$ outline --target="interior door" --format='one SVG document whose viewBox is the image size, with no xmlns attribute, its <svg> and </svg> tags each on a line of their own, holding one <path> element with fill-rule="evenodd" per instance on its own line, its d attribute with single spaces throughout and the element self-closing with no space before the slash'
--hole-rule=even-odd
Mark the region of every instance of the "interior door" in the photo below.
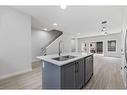
<svg viewBox="0 0 127 95">
<path fill-rule="evenodd" d="M 102 54 L 103 52 L 103 42 L 96 42 L 96 46 L 97 52 L 98 54 Z"/>
<path fill-rule="evenodd" d="M 125 61 L 124 66 L 125 64 L 124 69 L 126 80 L 126 89 L 127 87 L 127 31 L 126 29 L 125 40 L 125 50 L 124 48 L 125 52 Z"/>
</svg>

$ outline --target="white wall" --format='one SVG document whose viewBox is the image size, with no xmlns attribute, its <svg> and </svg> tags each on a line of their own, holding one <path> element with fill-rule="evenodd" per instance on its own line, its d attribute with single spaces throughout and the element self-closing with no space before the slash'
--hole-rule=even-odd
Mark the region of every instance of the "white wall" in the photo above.
<svg viewBox="0 0 127 95">
<path fill-rule="evenodd" d="M 26 72 L 31 70 L 31 17 L 19 12 L 19 11 L 16 10 L 9 7 L 0 7 L 0 79 L 3 78 L 7 77 L 21 73 Z"/>
<path fill-rule="evenodd" d="M 106 36 L 103 35 L 91 37 L 79 38 L 78 41 L 78 51 L 81 51 L 81 44 L 82 42 L 86 42 L 87 46 L 87 52 L 88 54 L 90 50 L 89 49 L 89 43 L 92 42 L 96 42 L 103 41 L 103 44 L 104 56 L 119 57 L 121 57 L 121 33 L 117 33 L 113 34 L 110 34 Z M 116 40 L 116 52 L 108 52 L 107 49 L 107 41 L 109 40 Z"/>
<path fill-rule="evenodd" d="M 50 38 L 49 34 L 47 32 L 32 28 L 31 36 L 32 38 L 32 62 L 38 61 L 40 60 L 35 57 L 40 56 L 42 56 L 42 52 L 41 48 L 43 48 L 47 43 Z"/>
<path fill-rule="evenodd" d="M 42 54 L 41 48 L 45 46 L 47 43 L 47 41 L 48 37 L 49 37 L 47 32 L 42 31 L 35 29 L 32 28 L 31 36 L 32 38 L 31 37 L 32 43 L 32 62 L 34 62 L 40 60 L 35 57 L 39 56 L 43 55 Z"/>
</svg>

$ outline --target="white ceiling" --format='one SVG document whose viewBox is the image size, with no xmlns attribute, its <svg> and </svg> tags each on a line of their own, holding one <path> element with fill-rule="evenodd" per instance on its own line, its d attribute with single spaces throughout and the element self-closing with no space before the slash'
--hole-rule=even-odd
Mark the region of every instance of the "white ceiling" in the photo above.
<svg viewBox="0 0 127 95">
<path fill-rule="evenodd" d="M 120 30 L 122 23 L 122 7 L 118 6 L 69 6 L 64 10 L 61 9 L 60 6 L 16 6 L 13 8 L 15 8 L 27 14 L 32 16 L 32 27 L 36 28 L 41 29 L 41 30 L 45 28 L 52 29 L 58 29 L 66 33 L 73 34 L 71 35 L 76 35 L 80 32 L 81 34 L 79 35 L 86 35 L 97 34 L 101 33 L 101 27 L 102 29 L 101 23 L 103 20 L 107 20 L 107 31 L 110 32 L 120 32 Z M 54 27 L 53 24 L 55 22 L 59 25 L 56 27 Z"/>
</svg>

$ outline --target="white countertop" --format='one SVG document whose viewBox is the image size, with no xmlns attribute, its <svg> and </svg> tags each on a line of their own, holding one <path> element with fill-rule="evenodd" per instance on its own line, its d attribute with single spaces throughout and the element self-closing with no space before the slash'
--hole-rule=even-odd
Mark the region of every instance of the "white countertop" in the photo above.
<svg viewBox="0 0 127 95">
<path fill-rule="evenodd" d="M 67 53 L 65 54 L 61 54 L 61 56 L 71 55 L 72 56 L 76 56 L 76 57 L 68 60 L 62 61 L 58 61 L 51 58 L 55 58 L 60 56 L 57 54 L 52 55 L 40 56 L 36 57 L 40 59 L 48 62 L 56 65 L 61 66 L 66 64 L 77 60 L 81 58 L 86 57 L 90 55 L 91 55 L 93 54 L 81 53 Z"/>
</svg>

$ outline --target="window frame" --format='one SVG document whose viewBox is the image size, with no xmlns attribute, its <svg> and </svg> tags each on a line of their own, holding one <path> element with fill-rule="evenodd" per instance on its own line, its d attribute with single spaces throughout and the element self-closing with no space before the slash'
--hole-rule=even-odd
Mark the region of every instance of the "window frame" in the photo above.
<svg viewBox="0 0 127 95">
<path fill-rule="evenodd" d="M 107 51 L 109 52 L 113 52 L 113 53 L 117 52 L 117 40 L 115 39 L 110 39 L 112 40 L 107 40 Z M 113 51 L 109 50 L 109 42 L 115 42 L 115 50 Z"/>
</svg>

